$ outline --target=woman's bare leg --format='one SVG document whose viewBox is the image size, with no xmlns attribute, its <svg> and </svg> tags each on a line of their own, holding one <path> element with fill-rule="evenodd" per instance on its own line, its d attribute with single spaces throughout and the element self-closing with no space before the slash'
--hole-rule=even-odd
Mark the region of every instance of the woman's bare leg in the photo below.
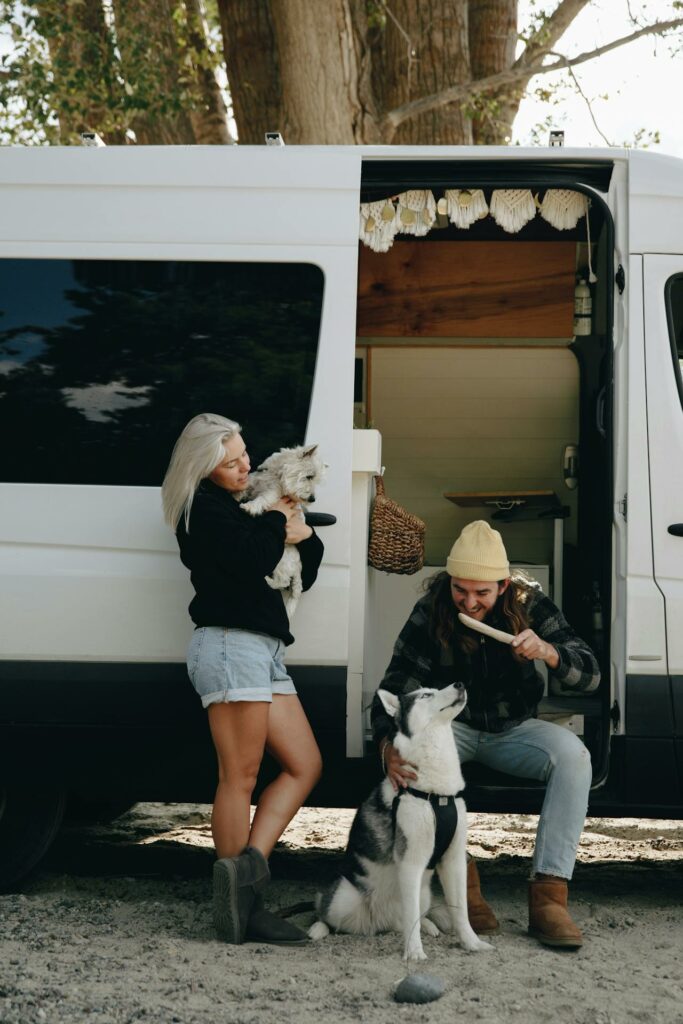
<svg viewBox="0 0 683 1024">
<path fill-rule="evenodd" d="M 212 810 L 212 832 L 217 858 L 237 857 L 249 842 L 249 827 L 251 796 L 254 789 L 268 734 L 270 703 L 263 701 L 235 701 L 235 702 L 211 704 L 208 709 L 209 726 L 217 755 L 219 780 Z"/>
<path fill-rule="evenodd" d="M 252 824 L 249 843 L 268 857 L 277 841 L 320 777 L 322 766 L 320 753 L 309 723 L 298 698 L 293 695 L 274 695 L 269 714 L 266 743 L 267 750 L 280 764 L 282 772 L 261 794 Z"/>
</svg>

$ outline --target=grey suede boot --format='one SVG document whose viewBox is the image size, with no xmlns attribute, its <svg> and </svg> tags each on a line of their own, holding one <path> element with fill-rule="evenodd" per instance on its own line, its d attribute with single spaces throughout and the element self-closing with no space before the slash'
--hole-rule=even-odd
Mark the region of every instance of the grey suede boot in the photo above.
<svg viewBox="0 0 683 1024">
<path fill-rule="evenodd" d="M 296 946 L 309 945 L 311 940 L 305 932 L 292 923 L 269 911 L 265 908 L 262 895 L 258 893 L 255 898 L 247 926 L 245 937 L 247 941 L 264 943 L 281 946 Z"/>
<path fill-rule="evenodd" d="M 213 868 L 213 914 L 214 924 L 219 937 L 231 944 L 240 944 L 244 942 L 248 922 L 257 895 L 265 886 L 271 877 L 266 859 L 258 849 L 251 847 L 246 847 L 239 856 L 232 858 L 223 858 L 216 861 Z"/>
</svg>

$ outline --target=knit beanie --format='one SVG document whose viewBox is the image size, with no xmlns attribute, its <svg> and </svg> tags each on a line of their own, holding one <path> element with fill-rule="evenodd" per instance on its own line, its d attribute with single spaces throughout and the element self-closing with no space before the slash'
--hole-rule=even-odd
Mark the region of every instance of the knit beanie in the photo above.
<svg viewBox="0 0 683 1024">
<path fill-rule="evenodd" d="M 448 574 L 453 577 L 470 580 L 491 582 L 506 579 L 511 574 L 507 555 L 500 533 L 492 529 L 486 521 L 479 520 L 466 525 L 451 549 L 446 566 Z"/>
</svg>

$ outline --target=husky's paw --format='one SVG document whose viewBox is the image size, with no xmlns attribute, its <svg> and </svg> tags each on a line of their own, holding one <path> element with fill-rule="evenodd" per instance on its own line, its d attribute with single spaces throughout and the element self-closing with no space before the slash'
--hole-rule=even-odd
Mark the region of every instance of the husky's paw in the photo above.
<svg viewBox="0 0 683 1024">
<path fill-rule="evenodd" d="M 462 940 L 460 944 L 467 952 L 483 952 L 495 950 L 495 946 L 479 938 L 475 935 L 474 939 Z"/>
<path fill-rule="evenodd" d="M 317 941 L 322 939 L 328 936 L 330 932 L 329 927 L 322 921 L 318 920 L 313 923 L 308 930 L 308 935 L 312 940 Z"/>
<path fill-rule="evenodd" d="M 441 933 L 439 928 L 435 922 L 426 917 L 422 917 L 422 931 L 427 935 L 431 937 L 438 937 Z"/>
<path fill-rule="evenodd" d="M 406 961 L 423 961 L 427 959 L 427 957 L 421 945 L 409 948 L 405 950 L 403 958 Z"/>
</svg>

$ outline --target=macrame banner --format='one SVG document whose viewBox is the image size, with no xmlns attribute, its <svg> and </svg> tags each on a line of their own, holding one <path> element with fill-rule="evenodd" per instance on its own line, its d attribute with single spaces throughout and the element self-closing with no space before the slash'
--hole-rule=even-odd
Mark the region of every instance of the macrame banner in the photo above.
<svg viewBox="0 0 683 1024">
<path fill-rule="evenodd" d="M 386 252 L 392 247 L 396 231 L 396 211 L 392 202 L 386 199 L 360 205 L 360 240 L 375 252 Z"/>
<path fill-rule="evenodd" d="M 558 230 L 567 230 L 575 228 L 579 220 L 587 212 L 587 199 L 585 195 L 574 191 L 562 189 L 551 189 L 546 192 L 540 207 L 540 214 L 545 220 Z"/>
<path fill-rule="evenodd" d="M 436 217 L 436 202 L 432 192 L 427 190 L 410 190 L 398 195 L 398 207 L 396 212 L 397 228 L 397 233 L 418 236 L 425 236 L 434 224 Z"/>
<path fill-rule="evenodd" d="M 451 222 L 461 229 L 467 229 L 476 221 L 487 216 L 489 209 L 482 190 L 454 189 L 445 190 L 445 195 L 447 206 L 447 213 Z"/>
<path fill-rule="evenodd" d="M 516 233 L 536 216 L 536 207 L 531 190 L 502 189 L 493 191 L 490 206 L 491 215 L 499 226 L 509 233 Z"/>
<path fill-rule="evenodd" d="M 574 229 L 581 217 L 585 215 L 588 246 L 589 279 L 592 284 L 597 280 L 592 267 L 589 213 L 590 201 L 584 194 L 568 189 L 548 189 L 542 201 L 529 190 L 511 189 L 496 189 L 492 193 L 489 207 L 482 189 L 447 189 L 437 204 L 432 190 L 409 190 L 398 195 L 360 205 L 360 225 L 359 236 L 362 242 L 374 251 L 384 253 L 390 249 L 397 234 L 425 236 L 435 224 L 438 212 L 441 218 L 439 226 L 445 226 L 445 214 L 458 229 L 467 229 L 478 220 L 490 214 L 498 225 L 509 233 L 517 233 L 536 216 L 537 209 L 546 221 L 558 230 Z"/>
</svg>

